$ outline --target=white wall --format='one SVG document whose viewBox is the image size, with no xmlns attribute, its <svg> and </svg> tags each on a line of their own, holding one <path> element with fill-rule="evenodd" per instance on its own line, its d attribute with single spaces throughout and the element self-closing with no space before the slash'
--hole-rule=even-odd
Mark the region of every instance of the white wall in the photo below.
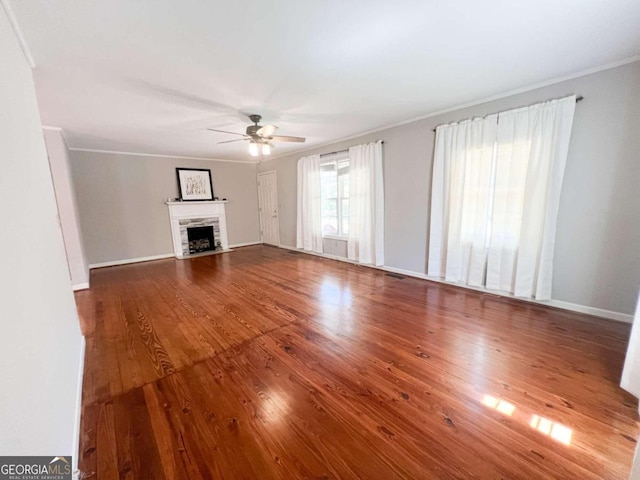
<svg viewBox="0 0 640 480">
<path fill-rule="evenodd" d="M 230 246 L 260 241 L 258 214 L 256 165 L 252 163 L 213 161 L 112 153 L 88 152 L 71 150 L 71 164 L 74 187 L 77 195 L 82 231 L 89 265 L 162 255 L 173 254 L 172 239 L 166 199 L 178 197 L 176 167 L 211 169 L 214 195 L 220 198 L 227 198 L 226 213 L 228 235 Z"/>
<path fill-rule="evenodd" d="M 584 95 L 585 100 L 577 105 L 558 218 L 553 286 L 553 300 L 627 314 L 633 313 L 640 280 L 640 196 L 640 61 L 631 64 L 413 122 L 306 152 L 261 162 L 258 171 L 277 170 L 280 229 L 280 240 L 283 245 L 294 247 L 296 236 L 296 161 L 303 155 L 332 152 L 375 140 L 384 140 L 385 212 L 385 266 L 422 274 L 426 272 L 431 179 L 434 135 L 432 130 L 436 125 L 504 110 L 574 93 Z M 341 250 L 336 245 L 332 245 L 332 255 Z"/>
<path fill-rule="evenodd" d="M 0 402 L 0 451 L 2 455 L 76 455 L 74 430 L 79 404 L 78 387 L 81 369 L 83 339 L 81 335 L 71 287 L 52 183 L 37 105 L 31 69 L 25 59 L 4 10 L 0 7 L 0 155 L 2 163 L 0 178 L 0 201 L 3 223 L 0 233 Z"/>
<path fill-rule="evenodd" d="M 89 288 L 89 270 L 84 251 L 83 241 L 80 228 L 76 197 L 71 177 L 69 153 L 61 129 L 44 128 L 44 135 L 60 220 L 71 279 L 74 289 Z"/>
</svg>

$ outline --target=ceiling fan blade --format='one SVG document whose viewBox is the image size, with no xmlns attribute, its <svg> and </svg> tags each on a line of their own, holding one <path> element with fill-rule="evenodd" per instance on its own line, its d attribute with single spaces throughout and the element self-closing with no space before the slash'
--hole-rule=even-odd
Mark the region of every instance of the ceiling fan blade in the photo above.
<svg viewBox="0 0 640 480">
<path fill-rule="evenodd" d="M 291 142 L 297 142 L 301 143 L 305 142 L 306 138 L 301 137 L 287 136 L 281 136 L 275 135 L 277 136 L 270 136 L 269 139 L 270 141 Z"/>
<path fill-rule="evenodd" d="M 261 136 L 268 137 L 272 136 L 274 134 L 278 127 L 277 127 L 273 125 L 266 125 L 257 130 L 256 134 Z"/>
<path fill-rule="evenodd" d="M 246 135 L 244 134 L 233 132 L 232 132 L 221 130 L 211 128 L 207 128 L 207 130 L 222 133 L 237 135 L 240 135 L 246 137 Z"/>
<path fill-rule="evenodd" d="M 234 142 L 245 141 L 249 140 L 246 138 L 241 138 L 243 139 L 226 140 L 228 141 L 216 142 L 219 144 L 231 143 Z"/>
</svg>

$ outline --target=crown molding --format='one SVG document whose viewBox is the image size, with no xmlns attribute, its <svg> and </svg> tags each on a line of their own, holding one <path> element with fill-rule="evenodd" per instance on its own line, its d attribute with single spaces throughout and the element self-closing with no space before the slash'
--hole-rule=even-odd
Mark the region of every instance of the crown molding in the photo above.
<svg viewBox="0 0 640 480">
<path fill-rule="evenodd" d="M 228 159 L 222 159 L 199 157 L 185 156 L 173 155 L 157 154 L 134 152 L 95 149 L 81 148 L 69 148 L 70 151 L 87 152 L 94 153 L 107 154 L 124 155 L 144 157 L 172 158 L 177 159 L 208 161 L 234 163 L 239 163 L 249 165 L 256 165 L 258 162 Z"/>
<path fill-rule="evenodd" d="M 501 99 L 545 87 L 608 70 L 639 61 L 640 61 L 640 55 L 638 55 L 603 65 L 591 68 L 572 74 L 537 83 L 491 96 L 428 113 L 424 115 L 416 117 L 396 123 L 361 132 L 356 134 L 329 141 L 318 145 L 286 154 L 279 155 L 263 160 L 263 163 L 292 155 L 296 155 L 375 133 L 405 125 L 454 111 L 463 109 Z"/>
<path fill-rule="evenodd" d="M 42 130 L 45 131 L 52 131 L 59 132 L 67 149 L 67 150 L 71 150 L 69 147 L 64 131 L 61 127 L 49 126 L 42 125 Z"/>
<path fill-rule="evenodd" d="M 12 28 L 20 46 L 24 56 L 27 62 L 32 69 L 36 67 L 36 65 L 30 50 L 27 44 L 21 29 L 18 23 L 12 7 L 9 0 L 0 0 L 0 3 L 4 9 L 10 24 L 11 24 Z"/>
</svg>

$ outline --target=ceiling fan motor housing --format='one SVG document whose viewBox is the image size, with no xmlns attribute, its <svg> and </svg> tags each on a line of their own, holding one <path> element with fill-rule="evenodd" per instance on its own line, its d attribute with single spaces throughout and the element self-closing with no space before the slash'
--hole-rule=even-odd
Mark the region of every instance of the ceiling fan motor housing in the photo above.
<svg viewBox="0 0 640 480">
<path fill-rule="evenodd" d="M 250 136 L 255 136 L 257 135 L 257 131 L 262 127 L 258 125 L 251 125 L 246 128 L 246 134 Z"/>
<path fill-rule="evenodd" d="M 257 131 L 261 128 L 262 128 L 259 124 L 260 120 L 262 119 L 261 115 L 256 114 L 252 114 L 248 116 L 253 123 L 254 121 L 254 125 L 248 126 L 246 129 L 246 135 L 252 136 L 253 138 L 257 137 Z"/>
</svg>

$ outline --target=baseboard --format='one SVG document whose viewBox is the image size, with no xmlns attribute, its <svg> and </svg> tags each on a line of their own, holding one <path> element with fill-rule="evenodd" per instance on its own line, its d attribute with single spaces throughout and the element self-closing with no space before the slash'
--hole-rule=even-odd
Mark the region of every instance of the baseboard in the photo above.
<svg viewBox="0 0 640 480">
<path fill-rule="evenodd" d="M 133 258 L 92 264 L 89 265 L 89 269 L 94 269 L 113 266 L 144 262 L 175 257 L 175 253 L 171 253 L 167 254 L 164 254 L 152 256 Z M 244 243 L 229 245 L 229 249 L 261 244 L 263 242 L 248 242 Z M 87 283 L 84 288 L 89 288 Z M 85 284 L 78 284 L 79 287 Z M 79 290 L 83 288 L 76 288 Z M 76 290 L 75 286 L 73 290 Z"/>
<path fill-rule="evenodd" d="M 592 315 L 618 321 L 631 324 L 633 321 L 633 315 L 609 310 L 561 301 L 552 299 L 546 302 L 536 302 L 543 305 L 547 305 L 558 308 Z"/>
<path fill-rule="evenodd" d="M 494 291 L 486 289 L 450 283 L 438 278 L 431 277 L 423 273 L 387 266 L 376 266 L 358 263 L 344 257 L 308 251 L 284 245 L 279 245 L 279 248 L 295 251 L 320 257 L 343 262 L 403 275 L 411 277 L 458 287 L 507 298 L 539 305 L 552 307 L 575 312 L 587 314 L 616 321 L 627 323 L 633 323 L 633 315 L 613 311 L 604 309 L 557 300 L 541 301 L 517 297 L 507 293 Z"/>
<path fill-rule="evenodd" d="M 320 257 L 333 260 L 341 261 L 347 263 L 369 267 L 370 265 L 359 264 L 359 263 L 351 260 L 345 257 L 330 254 L 320 253 L 305 250 L 284 245 L 280 244 L 282 245 L 278 245 L 278 248 L 280 248 L 298 252 Z M 381 267 L 371 267 L 376 268 L 381 269 Z"/>
<path fill-rule="evenodd" d="M 89 282 L 84 282 L 86 283 L 81 283 L 73 285 L 72 286 L 73 291 L 85 290 L 90 288 Z"/>
<path fill-rule="evenodd" d="M 495 291 L 482 288 L 456 284 L 420 273 L 392 267 L 379 267 L 383 270 L 404 275 L 444 284 L 451 285 L 467 289 L 498 296 L 539 305 L 552 307 L 575 312 L 582 313 L 617 321 L 628 323 L 633 323 L 633 315 L 618 312 L 557 300 L 539 301 L 539 300 L 517 297 L 508 293 Z"/>
<path fill-rule="evenodd" d="M 113 266 L 150 261 L 175 257 L 174 253 L 170 253 L 168 254 L 164 254 L 152 256 L 133 258 L 113 261 L 91 264 L 89 265 L 89 269 L 93 269 Z"/>
<path fill-rule="evenodd" d="M 240 243 L 229 245 L 229 248 L 237 248 L 249 246 L 258 245 L 262 244 L 262 242 L 260 241 L 256 241 L 254 242 L 250 242 Z"/>
<path fill-rule="evenodd" d="M 73 455 L 72 462 L 72 470 L 74 473 L 74 478 L 80 478 L 78 471 L 79 457 L 81 453 L 80 450 L 80 432 L 82 408 L 82 392 L 84 373 L 84 361 L 86 344 L 85 337 L 81 335 L 80 361 L 77 387 L 76 402 L 76 418 L 74 428 L 74 443 L 72 455 Z"/>
</svg>

